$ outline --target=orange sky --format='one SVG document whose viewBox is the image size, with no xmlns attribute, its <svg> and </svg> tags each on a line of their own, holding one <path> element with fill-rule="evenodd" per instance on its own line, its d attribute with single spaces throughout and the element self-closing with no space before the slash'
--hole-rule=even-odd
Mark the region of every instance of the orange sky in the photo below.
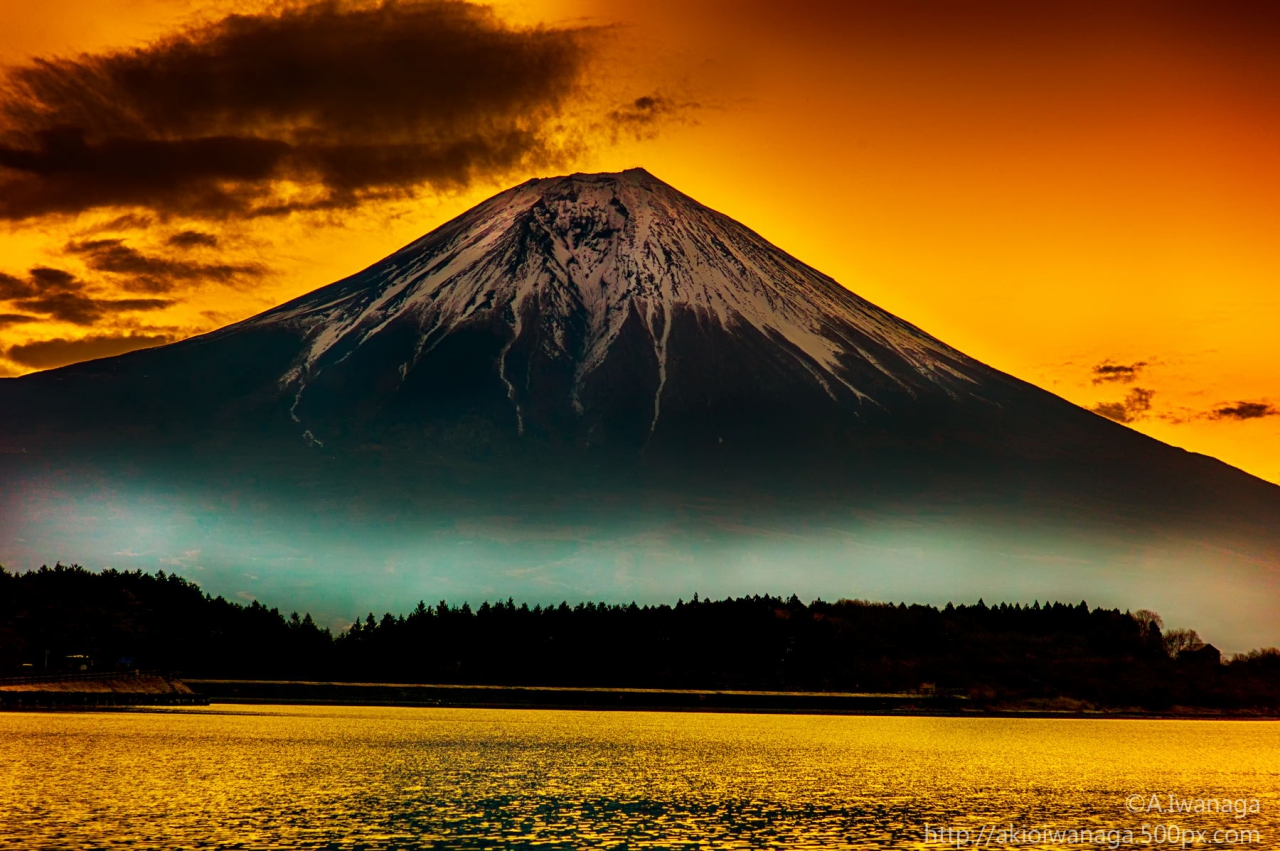
<svg viewBox="0 0 1280 851">
<path fill-rule="evenodd" d="M 475 173 L 469 183 L 406 185 L 404 191 L 340 207 L 258 218 L 111 205 L 11 218 L 0 226 L 0 271 L 26 287 L 44 286 L 27 272 L 38 265 L 72 272 L 109 311 L 94 320 L 70 321 L 0 300 L 0 315 L 25 317 L 0 326 L 0 374 L 16 374 L 84 354 L 188 335 L 239 319 L 369 264 L 509 183 L 556 170 L 618 170 L 639 164 L 693 197 L 746 223 L 789 252 L 971 355 L 1087 406 L 1102 405 L 1143 432 L 1280 482 L 1280 364 L 1274 331 L 1280 320 L 1280 70 L 1280 13 L 1262 3 L 1072 3 L 765 0 L 531 0 L 497 6 L 502 22 L 590 32 L 589 59 L 573 91 L 540 118 L 558 148 L 543 157 Z M 196 21 L 215 22 L 232 10 L 256 14 L 263 4 L 161 0 L 0 2 L 0 62 L 20 68 L 34 59 L 141 48 Z M 198 271 L 148 292 L 84 246 L 103 238 Z M 178 247 L 169 239 L 187 230 L 209 235 L 218 244 Z M 300 178 L 272 183 L 274 198 L 313 190 Z M 647 95 L 659 106 L 632 122 L 629 104 Z"/>
</svg>

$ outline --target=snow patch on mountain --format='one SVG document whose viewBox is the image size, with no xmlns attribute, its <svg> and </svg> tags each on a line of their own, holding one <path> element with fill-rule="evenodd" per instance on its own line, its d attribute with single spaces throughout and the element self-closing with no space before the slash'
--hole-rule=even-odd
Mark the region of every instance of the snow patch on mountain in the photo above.
<svg viewBox="0 0 1280 851">
<path fill-rule="evenodd" d="M 749 327 L 780 344 L 833 398 L 842 387 L 862 401 L 875 402 L 852 381 L 844 360 L 858 358 L 910 392 L 910 385 L 869 350 L 876 346 L 896 354 L 916 375 L 954 395 L 954 381 L 974 381 L 955 365 L 972 363 L 966 356 L 851 293 L 826 276 L 787 255 L 744 226 L 705 207 L 637 168 L 619 174 L 585 175 L 533 180 L 498 195 L 363 272 L 248 321 L 252 325 L 286 324 L 302 329 L 308 344 L 299 360 L 281 379 L 281 386 L 295 392 L 294 412 L 307 385 L 330 362 L 342 361 L 397 320 L 408 319 L 420 330 L 413 357 L 399 366 L 402 381 L 425 354 L 460 326 L 482 320 L 507 325 L 510 335 L 499 356 L 498 371 L 524 430 L 517 389 L 507 372 L 506 357 L 520 337 L 530 332 L 548 353 L 574 359 L 574 406 L 582 409 L 577 394 L 585 378 L 602 365 L 630 316 L 635 315 L 651 337 L 659 374 L 650 432 L 657 426 L 668 369 L 668 342 L 677 310 L 689 311 L 702 323 L 714 323 L 732 334 Z M 573 352 L 568 329 L 585 316 L 588 332 Z"/>
</svg>

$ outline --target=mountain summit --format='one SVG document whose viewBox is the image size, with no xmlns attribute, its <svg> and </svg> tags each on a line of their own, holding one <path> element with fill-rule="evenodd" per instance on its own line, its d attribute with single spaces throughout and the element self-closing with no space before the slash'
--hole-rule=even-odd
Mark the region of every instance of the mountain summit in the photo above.
<svg viewBox="0 0 1280 851">
<path fill-rule="evenodd" d="M 639 168 L 620 173 L 533 180 L 500 194 L 354 277 L 322 289 L 211 336 L 214 341 L 276 332 L 300 339 L 299 349 L 277 378 L 299 438 L 320 445 L 368 431 L 370 418 L 385 428 L 480 412 L 495 429 L 584 445 L 639 448 L 679 433 L 686 442 L 697 432 L 718 442 L 741 430 L 740 417 L 858 415 L 870 409 L 893 410 L 920 396 L 977 396 L 989 370 L 785 254 L 742 225 L 697 203 Z"/>
<path fill-rule="evenodd" d="M 969 359 L 793 259 L 735 221 L 706 208 L 638 168 L 622 173 L 534 180 L 501 194 L 360 274 L 257 317 L 236 330 L 282 327 L 301 333 L 305 347 L 280 382 L 295 395 L 294 417 L 307 426 L 308 389 L 325 387 L 329 372 L 368 374 L 394 366 L 395 377 L 382 393 L 413 393 L 442 366 L 432 356 L 472 336 L 476 361 L 491 362 L 508 399 L 515 429 L 555 430 L 578 416 L 585 441 L 613 414 L 609 401 L 623 394 L 652 437 L 662 420 L 663 400 L 699 396 L 701 378 L 726 367 L 755 383 L 784 382 L 790 392 L 823 396 L 834 406 L 882 406 L 895 396 L 941 392 L 952 396 L 973 393 L 983 369 Z"/>
<path fill-rule="evenodd" d="M 871 522 L 946 541 L 946 553 L 977 530 L 995 537 L 979 558 L 1006 564 L 1012 539 L 1033 541 L 1018 564 L 1068 556 L 1101 568 L 1155 547 L 1179 564 L 1205 553 L 1272 571 L 1280 560 L 1280 489 L 1218 462 L 1164 445 L 982 364 L 848 291 L 728 217 L 707 208 L 640 169 L 532 180 L 497 195 L 362 272 L 232 326 L 181 343 L 0 382 L 0 472 L 11 485 L 0 509 L 16 520 L 0 548 L 29 553 L 56 528 L 102 543 L 73 519 L 133 505 L 198 505 L 229 541 L 278 528 L 296 551 L 300 516 L 320 529 L 414 553 L 430 527 L 436 553 L 462 539 L 592 541 L 591 547 L 621 546 L 620 527 L 667 552 L 675 541 L 741 540 L 725 530 L 765 529 L 783 574 L 793 576 L 798 549 L 776 543 L 812 535 L 863 537 Z M 560 570 L 566 559 L 519 549 L 504 556 L 522 570 Z M 680 574 L 668 565 L 646 573 L 674 593 Z M 573 580 L 582 589 L 600 581 L 598 570 L 583 567 Z M 886 531 L 874 546 L 900 554 L 916 544 L 884 544 Z"/>
</svg>

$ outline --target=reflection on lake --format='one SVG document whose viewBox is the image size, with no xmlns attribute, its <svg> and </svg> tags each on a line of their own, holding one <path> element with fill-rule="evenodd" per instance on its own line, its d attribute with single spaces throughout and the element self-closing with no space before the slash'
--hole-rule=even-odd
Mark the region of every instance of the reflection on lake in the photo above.
<svg viewBox="0 0 1280 851">
<path fill-rule="evenodd" d="M 1280 726 L 1265 722 L 854 717 L 349 707 L 226 707 L 157 713 L 0 713 L 0 847 L 36 849 L 321 848 L 954 848 L 964 834 L 924 832 L 941 828 L 973 831 L 967 848 L 1096 848 L 1108 845 L 1027 833 L 1004 836 L 990 828 L 1119 830 L 1119 847 L 1176 847 L 1189 835 L 1201 848 L 1222 847 L 1229 837 L 1255 848 L 1280 848 Z M 1172 800 L 1257 800 L 1246 814 L 1148 811 L 1153 799 L 1166 810 Z"/>
</svg>

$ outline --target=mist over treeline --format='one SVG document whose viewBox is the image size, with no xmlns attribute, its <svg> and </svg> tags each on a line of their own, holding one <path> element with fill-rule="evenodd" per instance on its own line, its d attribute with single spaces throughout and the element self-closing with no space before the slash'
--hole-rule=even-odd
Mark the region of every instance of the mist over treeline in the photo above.
<svg viewBox="0 0 1280 851">
<path fill-rule="evenodd" d="M 483 684 L 843 691 L 896 691 L 925 688 L 959 689 L 982 701 L 1070 698 L 1110 707 L 1280 708 L 1280 652 L 1273 648 L 1236 656 L 1225 663 L 1190 630 L 1165 630 L 1159 615 L 1060 603 L 928 606 L 845 600 L 830 602 L 763 596 L 646 605 L 585 602 L 542 607 L 508 601 L 428 605 L 421 601 L 407 614 L 366 615 L 337 635 L 303 615 L 212 596 L 176 574 L 88 570 L 62 564 L 16 575 L 0 568 L 0 676 L 130 668 L 161 670 L 190 677 Z"/>
</svg>

